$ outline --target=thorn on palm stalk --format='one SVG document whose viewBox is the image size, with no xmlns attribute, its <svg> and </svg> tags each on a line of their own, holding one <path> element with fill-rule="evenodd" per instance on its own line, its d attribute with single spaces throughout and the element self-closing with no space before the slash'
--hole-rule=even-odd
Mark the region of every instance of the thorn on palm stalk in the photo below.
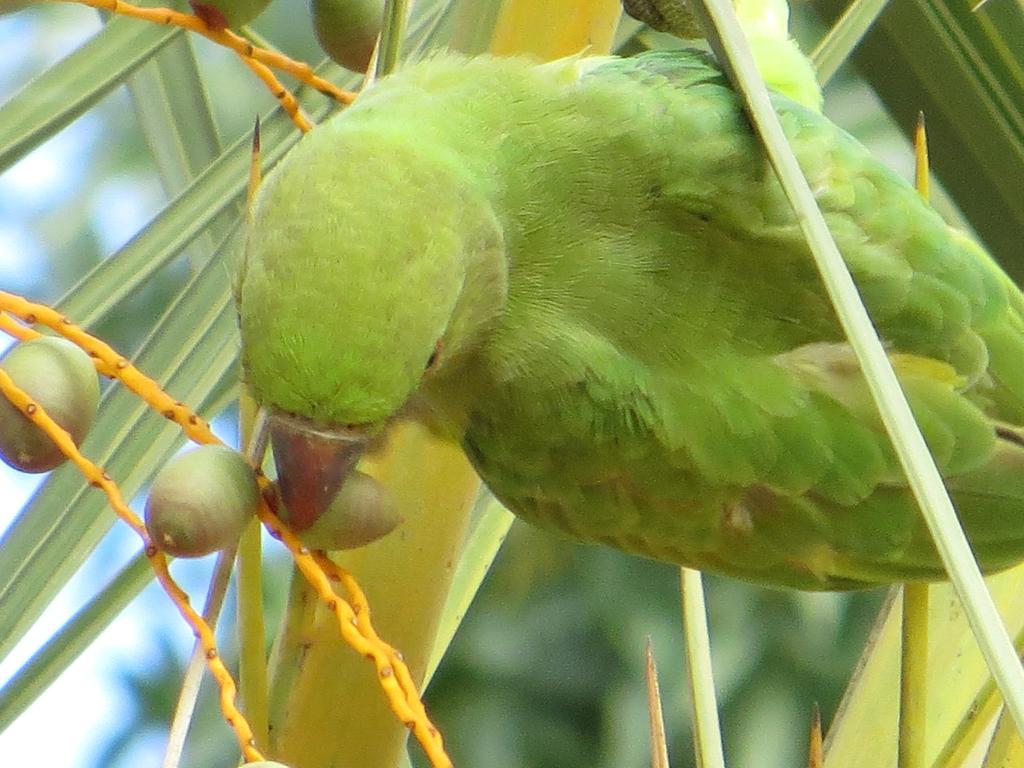
<svg viewBox="0 0 1024 768">
<path fill-rule="evenodd" d="M 808 750 L 808 768 L 823 768 L 824 764 L 824 755 L 822 730 L 820 710 L 816 702 L 812 710 L 812 714 Z"/>
<path fill-rule="evenodd" d="M 261 125 L 259 115 L 257 115 L 255 119 L 252 138 L 249 177 L 247 191 L 247 211 L 251 214 L 257 191 L 262 180 L 261 153 Z"/>
<path fill-rule="evenodd" d="M 902 587 L 900 696 L 898 746 L 898 765 L 902 768 L 922 768 L 926 763 L 927 702 L 929 635 L 929 588 L 928 584 L 908 583 Z M 915 187 L 923 199 L 929 200 L 929 166 L 924 115 L 922 111 L 918 117 L 914 135 L 915 167 Z"/>
<path fill-rule="evenodd" d="M 928 201 L 930 197 L 929 184 L 929 162 L 926 126 L 924 112 L 920 111 L 918 115 L 914 133 L 915 167 L 915 187 L 924 199 Z"/>
<path fill-rule="evenodd" d="M 669 768 L 668 755 L 661 697 L 656 665 L 653 654 L 651 639 L 648 635 L 645 642 L 645 665 L 648 709 L 651 743 L 651 768 Z"/>
</svg>

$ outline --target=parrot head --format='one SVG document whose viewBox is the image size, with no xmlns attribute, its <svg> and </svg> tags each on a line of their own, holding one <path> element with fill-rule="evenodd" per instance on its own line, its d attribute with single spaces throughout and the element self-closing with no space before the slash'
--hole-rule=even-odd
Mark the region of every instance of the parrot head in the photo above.
<svg viewBox="0 0 1024 768">
<path fill-rule="evenodd" d="M 255 199 L 236 291 L 241 331 L 243 376 L 252 395 L 270 413 L 270 430 L 284 503 L 300 531 L 327 507 L 367 443 L 416 399 L 426 379 L 464 357 L 499 304 L 493 293 L 485 301 L 478 282 L 504 282 L 501 231 L 485 198 L 456 164 L 406 135 L 349 127 L 343 114 L 308 134 L 263 182 Z"/>
</svg>

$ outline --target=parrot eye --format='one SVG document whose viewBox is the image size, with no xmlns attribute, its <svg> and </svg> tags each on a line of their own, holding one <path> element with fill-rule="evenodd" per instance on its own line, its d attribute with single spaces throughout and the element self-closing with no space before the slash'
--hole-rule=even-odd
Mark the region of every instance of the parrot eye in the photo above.
<svg viewBox="0 0 1024 768">
<path fill-rule="evenodd" d="M 425 373 L 430 373 L 436 368 L 440 360 L 440 356 L 442 348 L 442 341 L 438 340 L 426 363 L 425 369 Z"/>
</svg>

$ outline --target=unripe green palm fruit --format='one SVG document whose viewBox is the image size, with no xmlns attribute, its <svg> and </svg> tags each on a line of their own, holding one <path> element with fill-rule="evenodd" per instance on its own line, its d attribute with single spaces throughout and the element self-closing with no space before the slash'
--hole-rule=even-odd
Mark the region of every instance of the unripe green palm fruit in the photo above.
<svg viewBox="0 0 1024 768">
<path fill-rule="evenodd" d="M 299 534 L 304 543 L 313 549 L 334 550 L 357 548 L 373 542 L 389 533 L 402 522 L 390 494 L 385 487 L 371 476 L 354 470 L 344 483 L 329 507 L 309 528 Z"/>
<path fill-rule="evenodd" d="M 258 16 L 269 4 L 270 0 L 190 0 L 190 4 L 195 14 L 201 18 L 210 27 L 218 30 L 226 28 L 236 29 L 240 26 L 246 24 Z"/>
<path fill-rule="evenodd" d="M 150 536 L 157 547 L 171 555 L 182 557 L 199 557 L 234 544 L 257 509 L 260 494 L 253 470 L 240 453 L 224 446 L 204 445 L 173 458 L 158 473 L 151 487 L 145 506 L 145 523 Z"/>
<path fill-rule="evenodd" d="M 365 72 L 381 29 L 383 20 L 384 0 L 311 0 L 310 5 L 316 36 L 322 48 L 334 61 L 355 72 Z"/>
<path fill-rule="evenodd" d="M 99 398 L 99 384 L 94 366 L 88 355 L 73 343 L 63 338 L 43 336 L 15 345 L 0 362 L 0 367 L 52 418 L 68 432 L 77 445 L 84 439 L 94 420 Z M 24 472 L 36 473 L 48 471 L 63 463 L 65 457 L 47 434 L 5 398 L 0 395 L 0 458 L 9 465 Z"/>
</svg>

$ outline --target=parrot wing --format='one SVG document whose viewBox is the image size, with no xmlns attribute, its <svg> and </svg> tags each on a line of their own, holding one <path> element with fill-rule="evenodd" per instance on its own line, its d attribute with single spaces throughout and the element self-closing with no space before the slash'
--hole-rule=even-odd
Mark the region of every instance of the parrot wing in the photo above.
<svg viewBox="0 0 1024 768">
<path fill-rule="evenodd" d="M 468 453 L 495 494 L 525 519 L 590 540 L 664 560 L 727 573 L 751 580 L 810 589 L 860 588 L 899 580 L 941 578 L 944 572 L 850 348 L 842 343 L 813 343 L 778 356 L 709 358 L 692 368 L 655 371 L 599 340 L 579 338 L 591 347 L 590 363 L 574 387 L 553 392 L 538 385 L 533 397 L 492 403 L 494 411 L 514 416 L 524 429 L 508 431 L 503 420 L 476 416 L 464 442 Z M 1017 563 L 1024 548 L 1024 446 L 1015 430 L 995 424 L 959 387 L 963 380 L 948 363 L 896 352 L 891 359 L 983 568 L 990 571 Z"/>
<path fill-rule="evenodd" d="M 671 261 L 664 291 L 682 308 L 663 311 L 661 326 L 627 338 L 599 317 L 567 319 L 558 333 L 576 352 L 557 382 L 520 379 L 472 418 L 465 442 L 469 454 L 497 495 L 527 519 L 635 552 L 753 579 L 812 589 L 861 587 L 909 578 L 942 578 L 942 568 L 852 353 L 846 344 L 793 214 L 728 83 L 703 54 L 674 52 L 592 62 L 580 82 L 585 111 L 587 87 L 620 93 L 630 103 L 635 160 L 652 179 L 645 215 L 664 225 L 656 245 Z M 1024 326 L 1020 293 L 976 244 L 947 226 L 907 183 L 874 159 L 858 142 L 820 115 L 780 96 L 774 101 L 783 125 L 885 345 L 984 568 L 1004 568 L 1024 555 L 1024 449 L 1013 426 L 1024 411 Z"/>
</svg>

